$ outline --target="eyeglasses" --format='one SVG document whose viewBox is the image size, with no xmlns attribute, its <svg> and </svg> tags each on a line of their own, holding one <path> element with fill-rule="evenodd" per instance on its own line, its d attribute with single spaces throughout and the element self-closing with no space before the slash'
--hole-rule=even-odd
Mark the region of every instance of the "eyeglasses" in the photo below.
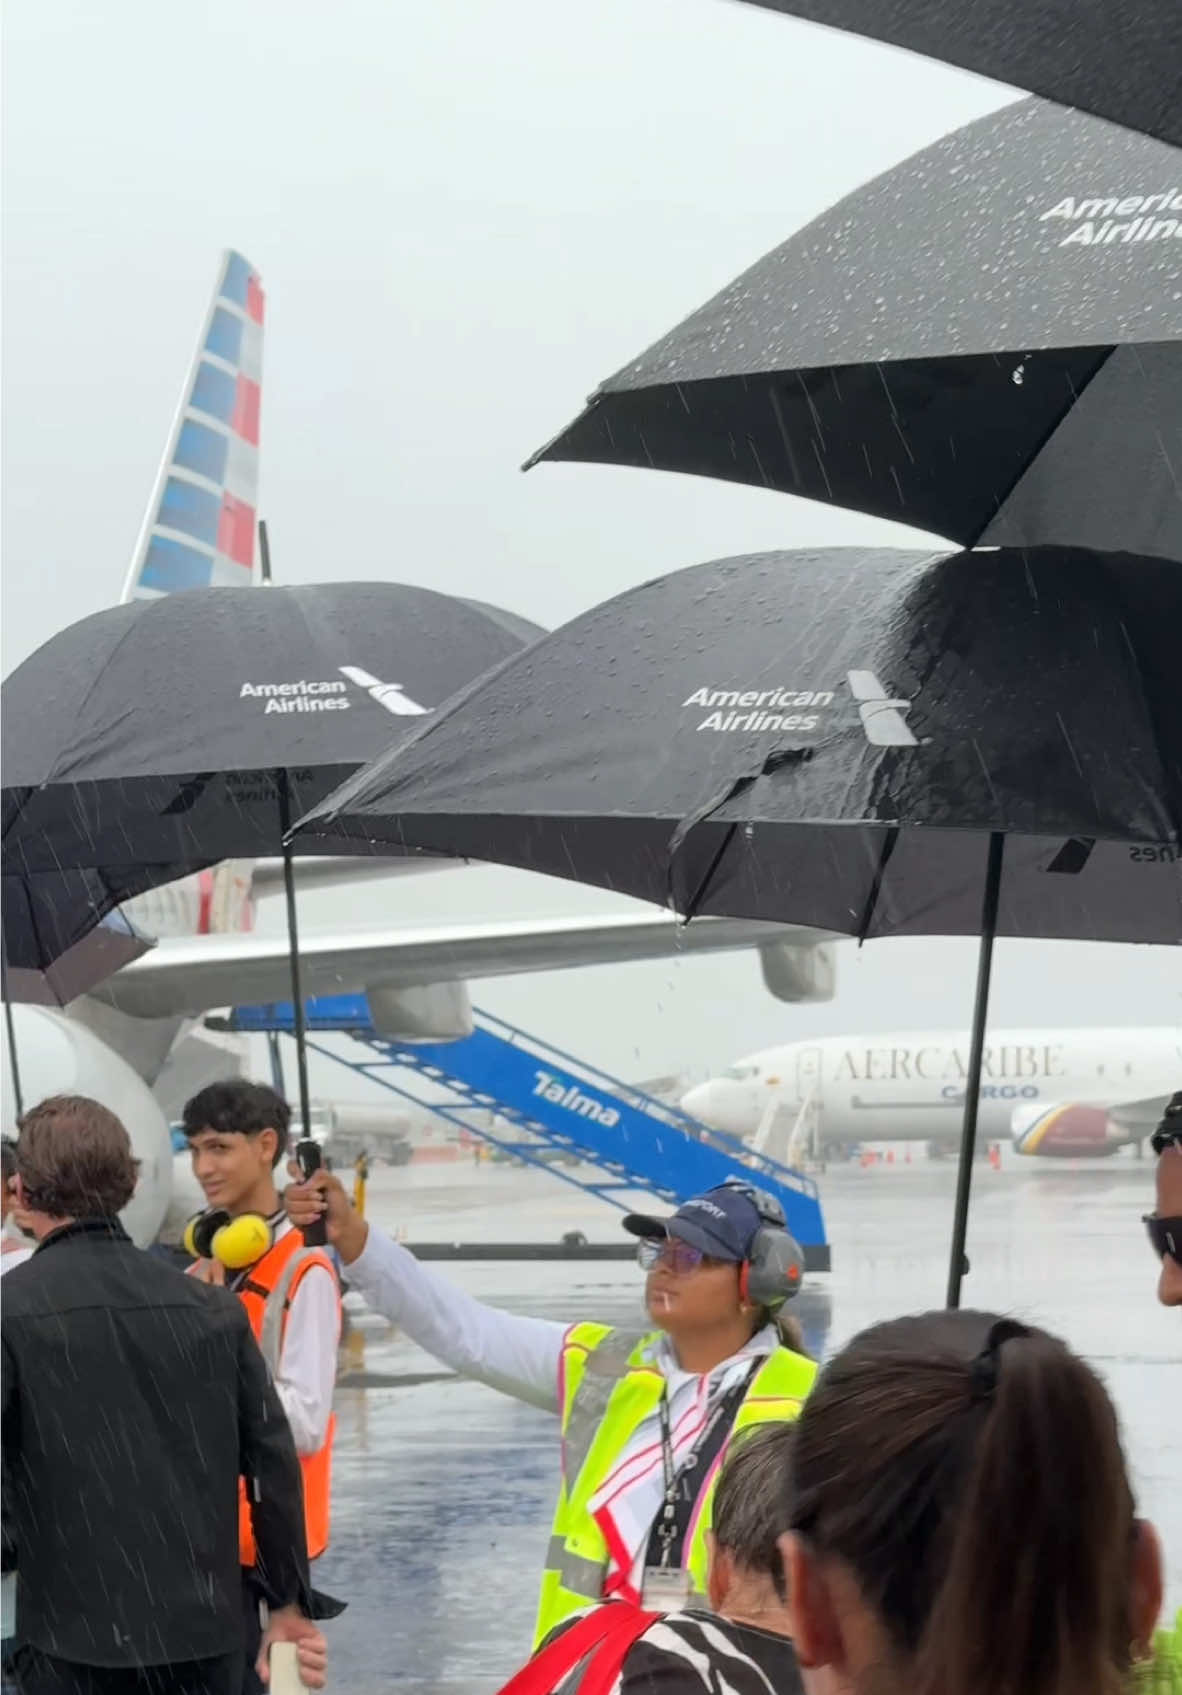
<svg viewBox="0 0 1182 1695">
<path fill-rule="evenodd" d="M 1161 1156 L 1169 1146 L 1175 1146 L 1182 1152 L 1182 1090 L 1173 1095 L 1158 1126 L 1151 1137 L 1151 1147 L 1155 1155 Z"/>
<path fill-rule="evenodd" d="M 1148 1215 L 1143 1218 L 1155 1253 L 1162 1261 L 1168 1255 L 1182 1266 L 1182 1217 L 1160 1217 L 1156 1215 Z"/>
<path fill-rule="evenodd" d="M 662 1264 L 676 1275 L 687 1275 L 708 1261 L 708 1256 L 700 1249 L 677 1238 L 645 1238 L 639 1243 L 637 1257 L 642 1270 L 649 1271 Z"/>
</svg>

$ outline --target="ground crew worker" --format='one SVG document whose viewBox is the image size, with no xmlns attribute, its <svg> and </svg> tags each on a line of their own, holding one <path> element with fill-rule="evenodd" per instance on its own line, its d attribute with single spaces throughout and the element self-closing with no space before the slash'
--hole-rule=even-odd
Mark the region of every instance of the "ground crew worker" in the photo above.
<svg viewBox="0 0 1182 1695">
<path fill-rule="evenodd" d="M 1156 1209 L 1145 1220 L 1155 1252 L 1160 1257 L 1161 1269 L 1158 1287 L 1158 1298 L 1165 1306 L 1182 1306 L 1182 1091 L 1173 1096 L 1150 1143 L 1157 1157 L 1156 1178 Z"/>
<path fill-rule="evenodd" d="M 286 1102 L 270 1087 L 237 1078 L 209 1085 L 185 1104 L 182 1120 L 196 1176 L 209 1207 L 186 1227 L 185 1246 L 198 1257 L 192 1274 L 235 1291 L 243 1303 L 291 1427 L 302 1474 L 309 1559 L 324 1552 L 329 1536 L 332 1444 L 335 1428 L 332 1407 L 341 1324 L 340 1290 L 333 1263 L 324 1249 L 308 1248 L 280 1204 L 273 1171 L 287 1149 L 290 1112 Z M 255 1564 L 255 1547 L 244 1493 L 240 1502 L 240 1556 L 248 1597 L 247 1614 L 258 1619 L 256 1586 L 248 1571 Z"/>
<path fill-rule="evenodd" d="M 683 1204 L 671 1218 L 628 1214 L 624 1226 L 639 1238 L 651 1330 L 633 1332 L 594 1322 L 561 1323 L 492 1309 L 451 1285 L 356 1215 L 338 1181 L 319 1172 L 307 1183 L 289 1187 L 284 1199 L 293 1221 L 306 1224 L 326 1213 L 329 1233 L 348 1269 L 348 1284 L 426 1350 L 454 1369 L 562 1416 L 562 1473 L 535 1633 L 540 1641 L 566 1616 L 603 1598 L 622 1597 L 665 1611 L 705 1592 L 707 1545 L 716 1475 L 732 1433 L 760 1422 L 796 1418 L 816 1370 L 796 1345 L 785 1347 L 778 1317 L 784 1302 L 799 1289 L 802 1261 L 775 1200 L 737 1179 Z"/>
</svg>

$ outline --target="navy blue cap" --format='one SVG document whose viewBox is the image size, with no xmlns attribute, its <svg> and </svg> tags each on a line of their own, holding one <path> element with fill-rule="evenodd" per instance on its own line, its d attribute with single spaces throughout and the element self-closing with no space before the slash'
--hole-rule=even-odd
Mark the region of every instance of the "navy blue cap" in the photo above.
<svg viewBox="0 0 1182 1695">
<path fill-rule="evenodd" d="M 1182 1149 L 1182 1091 L 1175 1093 L 1166 1108 L 1162 1119 L 1151 1138 L 1151 1146 L 1154 1153 L 1160 1156 L 1171 1144 Z"/>
<path fill-rule="evenodd" d="M 623 1221 L 624 1228 L 640 1238 L 659 1239 L 673 1236 L 699 1249 L 710 1258 L 739 1263 L 747 1259 L 753 1239 L 763 1221 L 754 1200 L 742 1190 L 729 1185 L 715 1188 L 686 1202 L 672 1215 L 665 1218 L 635 1213 L 626 1215 Z"/>
</svg>

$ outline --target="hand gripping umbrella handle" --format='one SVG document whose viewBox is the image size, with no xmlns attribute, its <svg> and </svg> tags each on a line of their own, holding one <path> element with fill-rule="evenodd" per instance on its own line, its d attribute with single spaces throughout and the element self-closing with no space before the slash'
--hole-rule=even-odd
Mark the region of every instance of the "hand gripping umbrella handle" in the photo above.
<svg viewBox="0 0 1182 1695">
<path fill-rule="evenodd" d="M 271 1695 L 307 1695 L 307 1688 L 300 1675 L 296 1644 L 288 1642 L 276 1642 L 271 1647 L 269 1661 Z"/>
<path fill-rule="evenodd" d="M 294 1152 L 304 1181 L 309 1180 L 322 1165 L 322 1156 L 319 1144 L 312 1137 L 305 1137 L 296 1142 Z M 325 1218 L 321 1218 L 301 1229 L 305 1245 L 312 1247 L 324 1247 L 327 1243 L 327 1222 Z"/>
</svg>

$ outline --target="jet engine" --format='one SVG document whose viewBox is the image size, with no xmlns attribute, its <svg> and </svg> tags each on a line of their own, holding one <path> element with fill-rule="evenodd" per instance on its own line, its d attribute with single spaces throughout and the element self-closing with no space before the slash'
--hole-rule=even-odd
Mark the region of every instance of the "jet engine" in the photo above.
<svg viewBox="0 0 1182 1695">
<path fill-rule="evenodd" d="M 1110 1156 L 1134 1139 L 1128 1128 L 1115 1121 L 1106 1108 L 1074 1102 L 1016 1107 L 1011 1118 L 1011 1137 L 1015 1152 L 1029 1156 L 1070 1158 L 1093 1158 Z"/>
<path fill-rule="evenodd" d="M 162 1111 L 145 1084 L 130 1066 L 88 1029 L 60 1012 L 34 1006 L 18 1005 L 12 1008 L 23 1105 L 26 1110 L 52 1094 L 87 1095 L 108 1107 L 124 1123 L 140 1166 L 136 1192 L 121 1217 L 134 1242 L 145 1247 L 154 1241 L 167 1212 L 172 1185 L 172 1152 L 169 1128 Z M 7 1064 L 3 1076 L 3 1125 L 6 1135 L 14 1132 L 15 1106 Z"/>
</svg>

